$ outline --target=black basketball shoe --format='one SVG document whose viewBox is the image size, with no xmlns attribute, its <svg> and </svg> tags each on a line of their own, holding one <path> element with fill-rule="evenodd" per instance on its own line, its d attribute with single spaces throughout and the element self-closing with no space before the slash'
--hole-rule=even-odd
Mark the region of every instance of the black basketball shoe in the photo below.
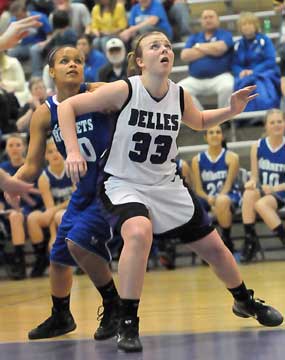
<svg viewBox="0 0 285 360">
<path fill-rule="evenodd" d="M 258 239 L 256 235 L 252 236 L 247 235 L 246 234 L 245 239 L 244 247 L 241 254 L 241 262 L 245 262 L 244 263 L 252 261 L 255 257 L 258 251 L 260 251 L 259 243 Z"/>
<path fill-rule="evenodd" d="M 37 327 L 33 329 L 28 333 L 29 340 L 50 338 L 62 335 L 68 333 L 76 329 L 76 324 L 70 311 L 56 312 L 53 308 L 51 316 Z"/>
<path fill-rule="evenodd" d="M 250 299 L 246 301 L 240 301 L 234 300 L 234 304 L 232 309 L 234 314 L 240 317 L 247 318 L 252 317 L 256 319 L 261 325 L 273 327 L 282 324 L 283 320 L 283 317 L 279 311 L 268 305 L 266 305 L 264 301 L 259 299 L 255 299 L 253 296 L 254 294 L 253 290 L 248 290 L 250 295 Z"/>
<path fill-rule="evenodd" d="M 141 352 L 143 349 L 139 336 L 139 318 L 137 317 L 129 317 L 120 320 L 117 342 L 118 349 L 127 352 Z"/>
<path fill-rule="evenodd" d="M 94 337 L 95 340 L 105 340 L 117 335 L 119 324 L 119 297 L 115 300 L 109 301 L 104 301 L 102 305 L 98 308 L 97 315 L 97 320 L 100 320 L 100 324 L 95 332 Z"/>
</svg>

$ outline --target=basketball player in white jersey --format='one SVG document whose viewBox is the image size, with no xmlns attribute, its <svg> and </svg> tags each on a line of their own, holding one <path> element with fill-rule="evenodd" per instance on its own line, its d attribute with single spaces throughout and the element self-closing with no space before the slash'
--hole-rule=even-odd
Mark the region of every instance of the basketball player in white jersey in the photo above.
<svg viewBox="0 0 285 360">
<path fill-rule="evenodd" d="M 95 94 L 89 93 L 73 97 L 61 103 L 58 108 L 59 120 L 68 155 L 66 163 L 68 173 L 75 182 L 86 173 L 86 162 L 80 153 L 75 130 L 74 116 L 89 111 L 119 111 L 112 143 L 105 167 L 107 177 L 104 183 L 103 199 L 108 211 L 117 216 L 117 226 L 124 240 L 124 244 L 118 266 L 119 284 L 119 292 L 121 299 L 121 318 L 118 336 L 118 348 L 127 351 L 142 351 L 142 345 L 139 338 L 137 311 L 142 290 L 147 261 L 152 242 L 152 234 L 179 238 L 208 263 L 230 291 L 234 298 L 233 312 L 239 317 L 255 317 L 259 323 L 268 326 L 276 326 L 282 323 L 283 317 L 277 310 L 254 299 L 252 290 L 248 290 L 243 282 L 236 263 L 231 253 L 224 244 L 217 232 L 210 224 L 207 216 L 199 204 L 194 194 L 185 187 L 181 179 L 176 173 L 176 165 L 174 161 L 177 155 L 176 139 L 179 131 L 181 121 L 195 130 L 204 130 L 232 118 L 243 110 L 248 102 L 258 95 L 250 95 L 256 87 L 252 86 L 240 90 L 232 95 L 229 107 L 221 109 L 200 112 L 193 104 L 190 94 L 168 79 L 173 63 L 174 55 L 168 38 L 160 32 L 151 32 L 140 37 L 134 51 L 129 58 L 129 65 L 133 65 L 137 74 L 126 81 L 118 81 L 102 86 Z M 70 251 L 76 251 L 76 244 L 69 243 Z"/>
</svg>

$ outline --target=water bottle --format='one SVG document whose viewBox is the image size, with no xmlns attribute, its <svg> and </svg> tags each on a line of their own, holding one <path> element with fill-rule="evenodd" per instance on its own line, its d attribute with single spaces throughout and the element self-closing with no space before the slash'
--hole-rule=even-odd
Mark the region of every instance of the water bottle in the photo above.
<svg viewBox="0 0 285 360">
<path fill-rule="evenodd" d="M 264 33 L 270 33 L 271 31 L 271 20 L 269 18 L 265 18 L 267 19 L 264 19 L 263 25 L 264 29 Z"/>
</svg>

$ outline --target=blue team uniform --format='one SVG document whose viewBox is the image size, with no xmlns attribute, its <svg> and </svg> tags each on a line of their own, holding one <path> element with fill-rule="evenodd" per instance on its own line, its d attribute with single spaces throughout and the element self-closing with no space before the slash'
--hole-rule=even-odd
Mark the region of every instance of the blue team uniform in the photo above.
<svg viewBox="0 0 285 360">
<path fill-rule="evenodd" d="M 285 182 L 285 137 L 281 146 L 277 149 L 273 151 L 269 143 L 268 138 L 259 139 L 257 151 L 257 156 L 259 176 L 259 181 L 261 185 L 267 185 L 274 186 Z M 285 202 L 285 191 L 279 191 L 273 194 L 280 201 Z"/>
<path fill-rule="evenodd" d="M 55 205 L 59 204 L 69 199 L 70 199 L 73 189 L 71 179 L 67 177 L 65 170 L 64 169 L 62 173 L 59 177 L 51 171 L 50 166 L 47 166 L 43 172 L 42 175 L 44 175 L 47 179 L 49 183 L 51 192 Z"/>
<path fill-rule="evenodd" d="M 226 180 L 228 172 L 228 166 L 226 163 L 226 158 L 227 150 L 223 149 L 220 154 L 215 161 L 212 161 L 207 151 L 203 152 L 198 155 L 198 159 L 200 174 L 202 185 L 204 192 L 208 195 L 214 196 L 218 195 L 222 188 Z M 227 194 L 231 200 L 234 206 L 239 206 L 241 199 L 241 193 L 239 190 L 238 186 L 234 181 L 231 191 Z M 203 205 L 208 212 L 210 209 L 208 203 L 202 198 Z"/>
<path fill-rule="evenodd" d="M 110 122 L 105 115 L 98 113 L 87 113 L 76 118 L 76 126 L 79 145 L 82 153 L 87 161 L 88 167 L 88 172 L 80 181 L 77 185 L 77 189 L 73 193 L 67 209 L 58 230 L 57 237 L 51 251 L 50 257 L 53 262 L 72 266 L 77 264 L 70 254 L 67 247 L 66 238 L 87 250 L 101 256 L 109 262 L 111 257 L 107 242 L 111 239 L 112 235 L 110 227 L 103 216 L 101 207 L 96 198 L 96 185 L 98 181 L 99 169 L 98 161 L 107 148 L 109 144 L 111 134 L 110 127 Z M 55 97 L 49 97 L 46 102 L 51 114 L 51 123 L 52 135 L 59 151 L 64 158 L 66 158 L 66 153 L 64 144 L 59 127 L 57 113 L 57 107 L 58 103 Z M 80 92 L 86 92 L 86 85 L 84 84 L 80 87 Z"/>
</svg>

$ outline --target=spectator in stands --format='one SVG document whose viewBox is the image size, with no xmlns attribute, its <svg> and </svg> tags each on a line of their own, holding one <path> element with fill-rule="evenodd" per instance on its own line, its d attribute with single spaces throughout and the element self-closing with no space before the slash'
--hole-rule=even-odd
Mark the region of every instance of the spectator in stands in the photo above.
<svg viewBox="0 0 285 360">
<path fill-rule="evenodd" d="M 189 64 L 189 76 L 179 82 L 181 86 L 190 92 L 196 105 L 201 109 L 203 108 L 196 96 L 205 95 L 217 95 L 218 99 L 218 107 L 223 107 L 227 106 L 233 89 L 233 77 L 231 74 L 231 63 L 233 42 L 232 35 L 229 31 L 219 28 L 220 24 L 217 13 L 214 10 L 208 9 L 203 11 L 201 18 L 202 31 L 189 37 L 184 48 L 181 53 L 181 59 Z"/>
<path fill-rule="evenodd" d="M 85 57 L 84 72 L 84 80 L 87 82 L 94 82 L 98 81 L 99 70 L 108 62 L 104 54 L 100 51 L 92 48 L 92 41 L 90 35 L 81 35 L 78 39 L 76 45 L 77 49 L 81 51 Z"/>
<path fill-rule="evenodd" d="M 231 238 L 232 214 L 232 210 L 240 206 L 241 198 L 241 193 L 236 181 L 239 170 L 239 158 L 237 154 L 231 151 L 227 150 L 224 139 L 222 128 L 221 126 L 216 126 L 207 130 L 205 138 L 208 145 L 208 149 L 194 157 L 192 161 L 192 167 L 195 186 L 195 190 L 207 212 L 212 211 L 216 218 L 221 230 L 222 239 L 231 252 L 234 253 L 234 245 Z"/>
<path fill-rule="evenodd" d="M 189 36 L 190 32 L 190 11 L 189 6 L 186 0 L 166 0 L 162 2 L 163 4 L 173 29 L 173 41 L 181 41 L 182 36 Z"/>
<path fill-rule="evenodd" d="M 53 32 L 43 50 L 43 56 L 46 58 L 50 51 L 54 48 L 60 46 L 67 45 L 76 45 L 77 40 L 77 36 L 76 31 L 72 29 L 70 25 L 70 20 L 67 11 L 63 10 L 56 10 L 53 14 Z"/>
<path fill-rule="evenodd" d="M 88 25 L 90 24 L 91 20 L 90 14 L 88 9 L 84 4 L 80 3 L 71 3 L 70 0 L 54 0 L 55 11 L 58 10 L 62 10 L 67 11 L 70 22 L 72 28 L 77 34 L 77 36 L 80 36 L 85 33 L 86 30 Z M 53 13 L 51 13 L 49 19 L 51 23 L 52 25 L 53 23 Z"/>
<path fill-rule="evenodd" d="M 29 29 L 30 34 L 21 41 L 21 43 L 14 48 L 9 50 L 8 54 L 21 60 L 31 59 L 31 70 L 33 76 L 41 76 L 43 65 L 42 55 L 42 51 L 45 45 L 47 40 L 51 34 L 52 30 L 46 15 L 41 13 L 32 11 L 30 12 L 28 11 L 24 2 L 20 0 L 16 0 L 11 4 L 10 8 L 10 12 L 12 16 L 12 21 L 23 19 L 31 15 L 40 15 L 39 20 L 42 24 L 42 26 L 38 28 L 33 28 Z"/>
<path fill-rule="evenodd" d="M 237 90 L 249 85 L 256 85 L 259 96 L 246 107 L 245 111 L 251 111 L 264 110 L 274 108 L 278 108 L 280 105 L 281 92 L 280 81 L 280 71 L 276 61 L 276 52 L 273 44 L 270 38 L 266 35 L 260 32 L 260 23 L 255 13 L 245 12 L 240 14 L 238 21 L 239 30 L 243 37 L 234 44 L 233 67 L 232 67 L 235 80 L 234 89 Z"/>
<path fill-rule="evenodd" d="M 156 30 L 164 32 L 168 37 L 170 39 L 172 39 L 173 33 L 172 29 L 163 6 L 158 0 L 138 0 L 138 3 L 132 6 L 130 11 L 129 22 L 129 26 L 127 29 L 120 33 L 120 38 L 126 43 L 128 43 L 139 34 L 143 34 L 143 33 Z"/>
<path fill-rule="evenodd" d="M 125 10 L 124 4 L 115 0 L 100 0 L 95 5 L 92 10 L 91 16 L 92 20 L 90 25 L 88 27 L 86 33 L 87 33 L 95 37 L 93 44 L 95 47 L 102 51 L 105 51 L 105 46 L 107 41 L 111 38 L 117 35 L 127 27 L 127 18 Z"/>
<path fill-rule="evenodd" d="M 22 203 L 23 209 L 15 210 L 11 209 L 8 216 L 11 232 L 11 239 L 14 250 L 13 262 L 9 268 L 9 275 L 12 279 L 19 280 L 26 278 L 26 268 L 24 251 L 25 235 L 24 222 L 26 217 L 31 212 L 33 207 L 39 205 L 40 201 L 39 195 L 34 197 L 35 202 L 33 205 L 29 205 Z M 11 134 L 8 138 L 6 144 L 6 151 L 8 158 L 8 160 L 0 164 L 0 168 L 4 170 L 11 175 L 14 175 L 24 162 L 24 155 L 26 148 L 24 138 L 19 134 Z M 10 209 L 10 207 L 5 201 L 2 195 L 2 208 L 6 209 Z"/>
<path fill-rule="evenodd" d="M 38 210 L 31 213 L 28 218 L 27 223 L 29 237 L 35 247 L 36 257 L 36 261 L 31 272 L 31 277 L 39 277 L 43 275 L 49 263 L 47 256 L 44 229 L 50 228 L 50 235 L 49 248 L 51 248 L 56 236 L 55 218 L 57 218 L 57 223 L 59 223 L 64 212 L 68 204 L 73 189 L 71 181 L 67 176 L 64 169 L 64 161 L 57 149 L 53 139 L 48 139 L 46 147 L 46 154 L 45 154 L 48 165 L 43 172 L 38 181 L 38 186 L 42 196 L 45 208 L 45 210 L 43 211 Z"/>
<path fill-rule="evenodd" d="M 285 145 L 284 134 L 285 126 L 284 115 L 280 109 L 273 109 L 268 111 L 265 120 L 266 137 L 258 140 L 251 148 L 251 168 L 250 179 L 245 185 L 245 191 L 243 195 L 242 209 L 242 213 L 245 235 L 245 241 L 241 260 L 246 262 L 251 261 L 259 250 L 259 241 L 255 229 L 256 213 L 258 213 L 267 225 L 280 239 L 283 244 L 285 244 L 285 231 L 278 214 L 278 210 L 285 205 Z"/>
<path fill-rule="evenodd" d="M 23 106 L 27 101 L 29 97 L 29 92 L 26 84 L 24 71 L 21 64 L 18 59 L 8 56 L 4 52 L 0 52 L 0 88 L 3 89 L 9 93 L 13 93 L 16 97 L 20 105 Z"/>
<path fill-rule="evenodd" d="M 30 100 L 24 106 L 20 111 L 20 116 L 17 121 L 16 124 L 18 131 L 23 132 L 29 132 L 29 127 L 33 112 L 42 104 L 43 104 L 47 97 L 47 91 L 42 79 L 37 77 L 35 77 L 30 79 L 29 84 L 29 88 L 31 95 Z"/>
<path fill-rule="evenodd" d="M 118 38 L 111 38 L 106 44 L 106 56 L 109 62 L 100 69 L 99 74 L 99 81 L 106 82 L 110 82 L 120 80 L 125 80 L 127 77 L 127 68 L 126 53 L 126 49 L 124 43 Z"/>
</svg>

